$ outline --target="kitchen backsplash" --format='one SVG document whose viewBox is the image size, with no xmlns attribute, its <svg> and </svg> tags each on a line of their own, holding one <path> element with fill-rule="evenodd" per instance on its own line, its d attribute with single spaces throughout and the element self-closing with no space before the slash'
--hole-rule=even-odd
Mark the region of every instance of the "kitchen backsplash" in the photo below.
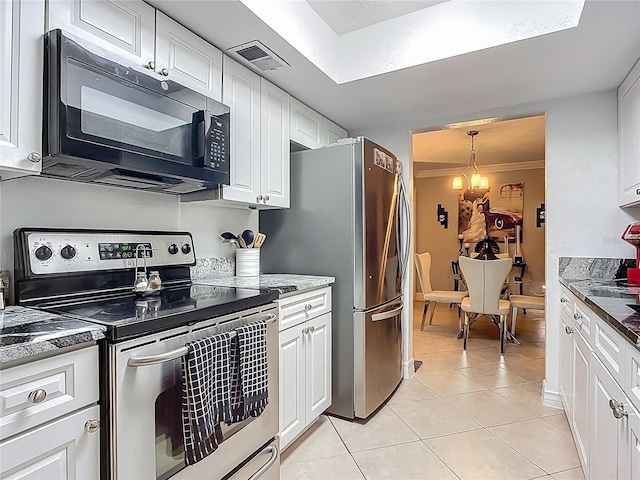
<svg viewBox="0 0 640 480">
<path fill-rule="evenodd" d="M 559 257 L 559 276 L 566 279 L 578 280 L 579 279 L 603 279 L 626 278 L 626 269 L 635 266 L 635 259 L 598 258 L 578 257 Z"/>
</svg>

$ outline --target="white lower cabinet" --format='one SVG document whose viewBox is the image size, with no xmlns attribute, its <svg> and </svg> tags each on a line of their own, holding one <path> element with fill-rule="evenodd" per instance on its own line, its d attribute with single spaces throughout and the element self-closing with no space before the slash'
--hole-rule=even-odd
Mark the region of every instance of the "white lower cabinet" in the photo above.
<svg viewBox="0 0 640 480">
<path fill-rule="evenodd" d="M 332 355 L 330 297 L 329 288 L 328 312 L 314 316 L 312 302 L 320 290 L 304 293 L 278 301 L 280 305 L 280 318 L 300 318 L 299 322 L 280 331 L 280 351 L 279 418 L 280 443 L 282 451 L 322 414 L 331 405 L 331 359 Z M 300 309 L 303 315 L 296 315 L 295 309 Z M 306 320 L 305 315 L 312 317 Z"/>
<path fill-rule="evenodd" d="M 0 478 L 42 480 L 100 479 L 100 409 L 98 405 L 98 346 L 91 346 L 2 370 L 0 380 Z"/>
<path fill-rule="evenodd" d="M 578 299 L 565 290 L 562 298 L 568 298 L 577 324 L 567 314 L 566 301 L 561 312 L 562 330 L 560 342 L 560 393 L 586 478 L 594 480 L 611 479 L 640 479 L 640 415 L 630 399 L 634 398 L 634 382 L 628 382 L 638 376 L 628 370 L 640 356 L 639 352 Z M 582 327 L 577 325 L 586 313 L 592 319 L 593 335 L 585 337 L 581 335 Z"/>
<path fill-rule="evenodd" d="M 0 443 L 1 454 L 0 459 L 0 469 L 3 479 L 32 479 L 45 480 L 78 479 L 99 479 L 100 437 L 99 429 L 92 429 L 92 422 L 99 422 L 99 407 L 95 405 L 11 438 Z"/>
</svg>

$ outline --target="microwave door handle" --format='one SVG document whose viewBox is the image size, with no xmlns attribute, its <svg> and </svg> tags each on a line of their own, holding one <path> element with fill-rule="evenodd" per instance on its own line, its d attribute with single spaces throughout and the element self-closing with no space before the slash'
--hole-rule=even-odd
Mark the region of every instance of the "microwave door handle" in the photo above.
<svg viewBox="0 0 640 480">
<path fill-rule="evenodd" d="M 192 156 L 194 160 L 201 160 L 202 166 L 206 166 L 205 158 L 210 147 L 210 139 L 209 135 L 211 124 L 211 113 L 206 110 L 200 110 L 192 114 Z"/>
</svg>

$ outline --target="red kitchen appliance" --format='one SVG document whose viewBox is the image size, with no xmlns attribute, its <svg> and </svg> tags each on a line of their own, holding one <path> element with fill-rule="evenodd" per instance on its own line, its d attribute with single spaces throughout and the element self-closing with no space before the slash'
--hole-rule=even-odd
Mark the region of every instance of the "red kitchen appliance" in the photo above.
<svg viewBox="0 0 640 480">
<path fill-rule="evenodd" d="M 631 284 L 640 284 L 640 222 L 628 225 L 621 238 L 632 245 L 636 247 L 636 268 L 628 268 L 628 282 Z"/>
</svg>

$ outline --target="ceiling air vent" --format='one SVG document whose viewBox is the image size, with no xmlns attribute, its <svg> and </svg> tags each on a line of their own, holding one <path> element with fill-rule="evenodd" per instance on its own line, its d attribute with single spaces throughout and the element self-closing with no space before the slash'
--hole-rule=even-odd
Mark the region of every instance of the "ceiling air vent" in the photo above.
<svg viewBox="0 0 640 480">
<path fill-rule="evenodd" d="M 290 66 L 290 65 L 260 42 L 256 40 L 244 44 L 229 48 L 228 51 L 232 52 L 239 56 L 251 64 L 263 71 L 274 70 L 281 67 Z"/>
</svg>

